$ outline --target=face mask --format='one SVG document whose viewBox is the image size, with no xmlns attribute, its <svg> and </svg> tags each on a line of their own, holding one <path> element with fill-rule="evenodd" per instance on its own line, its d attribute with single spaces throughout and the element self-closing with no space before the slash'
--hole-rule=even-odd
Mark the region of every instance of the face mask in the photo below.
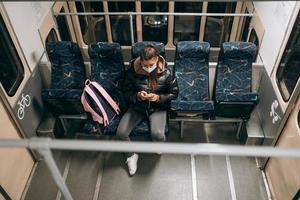
<svg viewBox="0 0 300 200">
<path fill-rule="evenodd" d="M 154 64 L 149 68 L 144 66 L 142 66 L 143 70 L 144 70 L 150 74 L 152 72 L 157 68 L 157 64 L 156 63 Z"/>
</svg>

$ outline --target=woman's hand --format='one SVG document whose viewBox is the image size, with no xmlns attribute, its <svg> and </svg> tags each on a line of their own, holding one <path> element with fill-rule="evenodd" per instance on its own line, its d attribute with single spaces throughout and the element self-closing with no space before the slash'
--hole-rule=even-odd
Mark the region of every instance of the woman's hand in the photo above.
<svg viewBox="0 0 300 200">
<path fill-rule="evenodd" d="M 139 100 L 143 101 L 147 100 L 151 102 L 158 102 L 159 100 L 159 95 L 153 93 L 149 93 L 149 94 L 145 91 L 141 91 L 137 93 L 137 96 Z"/>
<path fill-rule="evenodd" d="M 148 100 L 148 93 L 145 91 L 141 91 L 137 93 L 137 95 L 138 99 L 143 101 Z"/>
<path fill-rule="evenodd" d="M 149 93 L 148 96 L 148 100 L 152 102 L 158 102 L 159 100 L 159 95 L 153 93 Z"/>
</svg>

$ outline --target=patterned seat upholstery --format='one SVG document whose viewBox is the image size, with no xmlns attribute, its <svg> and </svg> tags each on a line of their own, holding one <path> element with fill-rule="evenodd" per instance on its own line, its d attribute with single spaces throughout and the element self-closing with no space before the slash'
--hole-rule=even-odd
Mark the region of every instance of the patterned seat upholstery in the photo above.
<svg viewBox="0 0 300 200">
<path fill-rule="evenodd" d="M 49 59 L 51 63 L 51 85 L 49 89 L 42 89 L 42 95 L 43 99 L 48 103 L 52 111 L 58 114 L 74 114 L 83 113 L 83 109 L 80 100 L 81 93 L 84 86 L 84 82 L 86 77 L 83 59 L 78 45 L 76 43 L 63 41 L 57 42 L 51 42 L 47 43 L 46 48 Z"/>
<path fill-rule="evenodd" d="M 239 42 L 225 42 L 222 46 L 219 56 L 218 65 L 217 64 L 214 97 L 216 108 L 216 115 L 227 117 L 240 117 L 246 119 L 250 117 L 251 112 L 258 101 L 258 97 L 257 93 L 252 92 L 252 63 L 254 62 L 256 54 L 256 47 L 253 43 Z"/>
<path fill-rule="evenodd" d="M 121 86 L 124 79 L 125 73 L 125 67 L 123 61 L 120 44 L 116 43 L 111 43 L 99 42 L 90 45 L 88 51 L 90 57 L 91 65 L 91 80 L 94 80 L 101 84 L 116 102 L 118 102 L 121 111 L 120 115 L 116 116 L 106 128 L 96 123 L 91 120 L 87 120 L 86 124 L 84 126 L 84 132 L 90 133 L 110 135 L 115 135 L 118 126 L 123 114 L 126 112 L 127 108 L 126 102 L 123 94 Z M 132 132 L 133 135 L 140 135 L 149 134 L 149 126 L 148 122 L 144 119 Z"/>
<path fill-rule="evenodd" d="M 132 59 L 137 58 L 140 54 L 140 52 L 145 46 L 150 44 L 156 47 L 159 52 L 159 54 L 165 58 L 165 49 L 164 44 L 160 42 L 150 41 L 144 41 L 142 42 L 138 42 L 134 43 L 131 50 L 132 58 Z"/>
<path fill-rule="evenodd" d="M 177 43 L 174 70 L 178 83 L 179 91 L 179 95 L 177 99 L 171 102 L 171 108 L 179 113 L 180 111 L 187 112 L 206 112 L 210 113 L 214 111 L 214 106 L 213 101 L 210 101 L 209 92 L 209 65 L 208 63 L 210 47 L 209 43 L 205 42 L 195 41 L 182 41 Z"/>
</svg>

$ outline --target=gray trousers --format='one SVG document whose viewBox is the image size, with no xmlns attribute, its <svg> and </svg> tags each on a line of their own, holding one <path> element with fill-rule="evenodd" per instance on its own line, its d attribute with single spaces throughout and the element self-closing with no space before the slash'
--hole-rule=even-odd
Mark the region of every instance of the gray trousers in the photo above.
<svg viewBox="0 0 300 200">
<path fill-rule="evenodd" d="M 144 119 L 146 114 L 138 112 L 131 108 L 128 109 L 128 110 L 123 116 L 120 122 L 116 133 L 117 139 L 126 141 L 130 141 L 130 137 L 129 136 L 131 132 L 134 128 L 136 126 Z M 148 115 L 150 126 L 151 137 L 153 141 L 164 141 L 166 140 L 165 135 L 165 128 L 166 124 L 167 112 L 165 111 L 158 111 L 152 113 Z M 124 154 L 128 157 L 129 157 L 134 153 L 130 152 Z"/>
</svg>

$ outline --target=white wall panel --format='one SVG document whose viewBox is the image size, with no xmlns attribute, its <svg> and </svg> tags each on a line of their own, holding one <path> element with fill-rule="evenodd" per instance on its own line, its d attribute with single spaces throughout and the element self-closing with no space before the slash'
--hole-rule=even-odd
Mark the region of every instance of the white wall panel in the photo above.
<svg viewBox="0 0 300 200">
<path fill-rule="evenodd" d="M 287 28 L 294 8 L 296 4 L 296 1 L 287 1 L 283 2 L 279 1 L 269 2 L 270 1 L 262 2 L 254 1 L 253 3 L 256 11 L 262 22 L 265 29 L 264 37 L 261 46 L 260 51 L 260 55 L 265 66 L 269 76 L 270 76 L 273 69 L 281 47 L 285 34 Z"/>
<path fill-rule="evenodd" d="M 8 15 L 13 27 L 24 53 L 26 59 L 31 70 L 33 70 L 43 52 L 43 46 L 39 36 L 38 29 L 42 22 L 44 18 L 48 13 L 50 9 L 54 2 L 3 2 Z"/>
</svg>

